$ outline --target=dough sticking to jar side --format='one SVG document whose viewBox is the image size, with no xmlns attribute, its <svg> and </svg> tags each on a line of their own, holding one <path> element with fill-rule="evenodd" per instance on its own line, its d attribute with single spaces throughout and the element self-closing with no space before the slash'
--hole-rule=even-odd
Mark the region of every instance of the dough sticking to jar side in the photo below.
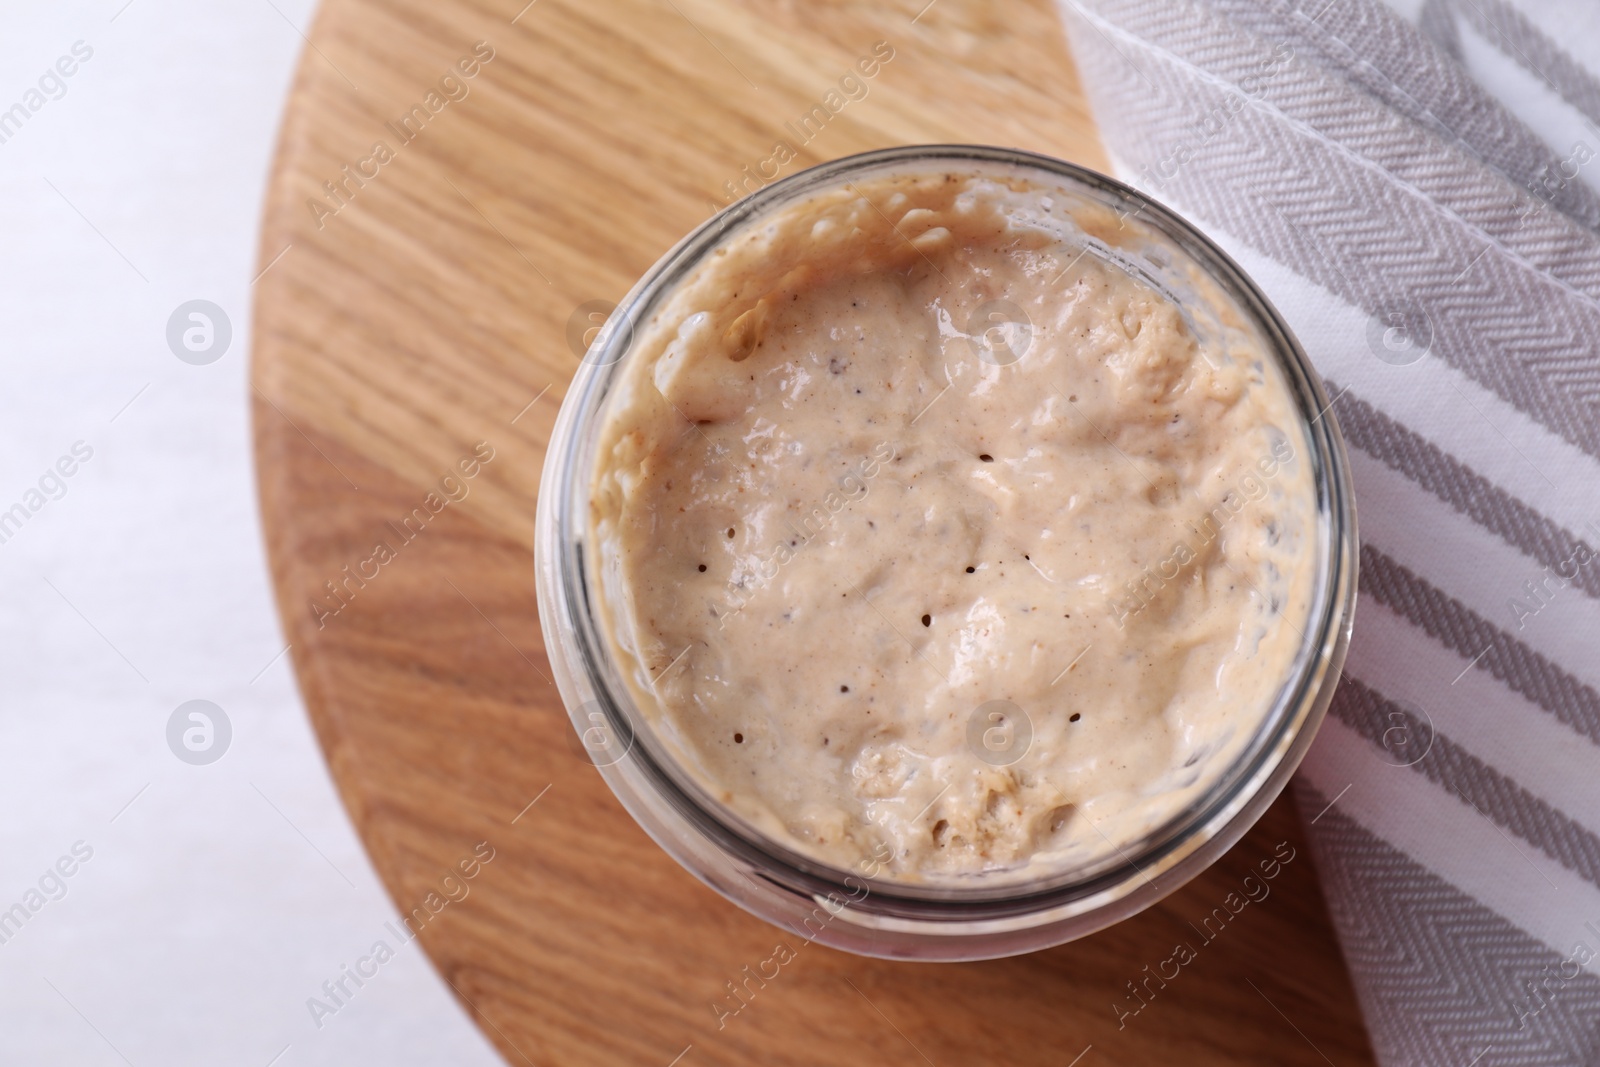
<svg viewBox="0 0 1600 1067">
<path fill-rule="evenodd" d="M 988 169 L 914 172 L 853 183 L 783 208 L 708 257 L 644 324 L 606 409 L 592 489 L 591 535 L 604 624 L 635 700 L 667 746 L 715 799 L 779 843 L 847 870 L 886 854 L 880 878 L 944 884 L 1035 880 L 1126 850 L 1214 788 L 1261 726 L 1293 666 L 1308 622 L 1318 542 L 1308 440 L 1280 370 L 1246 321 L 1205 277 L 1188 278 L 1186 304 L 1205 309 L 1203 330 L 1165 293 L 1083 248 L 1086 237 L 1134 253 L 1149 236 L 1066 190 Z"/>
</svg>

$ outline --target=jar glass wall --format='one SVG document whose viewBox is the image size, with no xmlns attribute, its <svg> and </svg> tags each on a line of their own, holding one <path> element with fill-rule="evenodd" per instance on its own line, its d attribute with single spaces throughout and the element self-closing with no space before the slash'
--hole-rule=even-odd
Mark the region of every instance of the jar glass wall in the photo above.
<svg viewBox="0 0 1600 1067">
<path fill-rule="evenodd" d="M 1355 596 L 1356 530 L 1345 449 L 1319 380 L 1281 317 L 1233 261 L 1182 218 L 1112 179 L 1055 159 L 1022 151 L 975 146 L 918 146 L 867 153 L 829 163 L 776 182 L 720 212 L 684 239 L 640 280 L 597 335 L 567 393 L 549 446 L 541 483 L 536 546 L 541 624 L 557 683 L 588 757 L 635 820 L 685 868 L 734 903 L 803 937 L 871 956 L 944 960 L 986 958 L 1029 951 L 1083 936 L 1143 909 L 1195 876 L 1241 837 L 1288 782 L 1325 713 L 1348 643 Z M 1216 321 L 1216 308 L 1201 306 L 1193 278 L 1203 276 L 1258 337 L 1292 395 L 1315 495 L 1314 592 L 1298 650 L 1270 710 L 1233 760 L 1196 801 L 1137 840 L 1119 844 L 1094 860 L 1025 881 L 920 884 L 891 879 L 871 861 L 848 868 L 829 865 L 754 827 L 712 796 L 703 779 L 688 772 L 625 682 L 608 638 L 591 524 L 591 493 L 603 423 L 642 330 L 686 281 L 729 244 L 806 197 L 888 176 L 945 171 L 1019 177 L 1114 213 L 1138 239 L 1111 244 L 1085 237 L 1082 254 L 1095 256 L 1173 299 L 1190 321 Z"/>
</svg>

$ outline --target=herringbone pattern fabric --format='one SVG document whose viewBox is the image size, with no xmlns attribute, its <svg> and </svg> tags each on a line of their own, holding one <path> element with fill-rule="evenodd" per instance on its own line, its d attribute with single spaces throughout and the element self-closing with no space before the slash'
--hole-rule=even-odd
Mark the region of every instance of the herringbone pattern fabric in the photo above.
<svg viewBox="0 0 1600 1067">
<path fill-rule="evenodd" d="M 1600 978 L 1562 966 L 1562 956 L 1531 941 L 1524 932 L 1335 810 L 1319 822 L 1312 851 L 1336 921 L 1345 935 L 1346 958 L 1365 980 L 1366 1007 L 1379 1059 L 1390 1064 L 1501 1063 L 1563 1067 L 1600 1061 Z M 1528 1026 L 1508 1029 L 1503 1023 L 1508 989 Z M 1329 800 L 1301 782 L 1302 808 L 1319 811 Z"/>
<path fill-rule="evenodd" d="M 1386 1064 L 1600 1064 L 1600 508 L 1600 41 L 1565 36 L 1566 22 L 1600 28 L 1600 16 L 1557 0 L 1303 0 L 1061 0 L 1080 72 L 1118 170 L 1134 186 L 1190 216 L 1241 259 L 1288 318 L 1323 375 L 1352 453 L 1363 542 L 1355 642 L 1331 715 L 1297 782 L 1320 873 L 1380 1059 Z"/>
</svg>

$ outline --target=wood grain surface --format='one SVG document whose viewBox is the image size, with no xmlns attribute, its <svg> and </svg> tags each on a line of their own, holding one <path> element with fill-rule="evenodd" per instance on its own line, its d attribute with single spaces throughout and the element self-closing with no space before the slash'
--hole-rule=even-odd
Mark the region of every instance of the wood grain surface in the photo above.
<svg viewBox="0 0 1600 1067">
<path fill-rule="evenodd" d="M 743 183 L 870 148 L 909 142 L 970 141 L 1022 146 L 1105 168 L 1056 15 L 1045 0 L 908 0 L 884 5 L 832 0 L 326 0 L 310 32 L 285 119 L 264 223 L 254 323 L 254 419 L 265 534 L 298 679 L 343 799 L 397 907 L 420 925 L 420 944 L 510 1064 L 875 1064 L 1362 1064 L 1372 1059 L 1296 817 L 1286 798 L 1216 867 L 1155 908 L 1096 937 L 1025 957 L 979 964 L 921 965 L 864 960 L 803 943 L 741 912 L 692 879 L 643 835 L 580 756 L 551 682 L 536 615 L 531 543 L 541 460 L 557 408 L 577 360 L 567 335 L 584 330 L 583 304 L 619 298 L 647 267 Z M 1248 905 L 1211 941 L 1196 929 L 1281 841 L 1296 852 L 1263 901 Z M 716 1007 L 782 940 L 797 956 L 720 1025 Z M 447 904 L 445 875 L 491 848 L 462 899 Z M 1183 942 L 1196 953 L 1170 982 L 1146 979 Z M 881 41 L 894 52 L 868 79 L 856 67 Z M 828 114 L 799 140 L 787 129 L 820 103 Z M 493 453 L 467 478 L 459 465 L 477 449 Z M 780 138 L 799 151 L 792 163 L 771 162 Z"/>
</svg>

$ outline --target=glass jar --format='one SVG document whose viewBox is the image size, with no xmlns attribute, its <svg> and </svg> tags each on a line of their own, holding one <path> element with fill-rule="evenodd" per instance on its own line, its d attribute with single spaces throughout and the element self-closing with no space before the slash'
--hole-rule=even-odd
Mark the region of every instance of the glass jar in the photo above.
<svg viewBox="0 0 1600 1067">
<path fill-rule="evenodd" d="M 1318 377 L 1281 317 L 1234 261 L 1184 219 L 1113 179 L 1044 155 L 994 147 L 943 145 L 893 148 L 836 160 L 774 183 L 717 213 L 679 243 L 638 282 L 595 337 L 566 395 L 546 456 L 539 499 L 536 548 L 540 620 L 555 678 L 585 753 L 636 822 L 687 870 L 738 906 L 805 939 L 873 957 L 968 961 L 1029 952 L 1086 935 L 1141 911 L 1194 877 L 1240 839 L 1287 784 L 1326 712 L 1348 645 L 1356 587 L 1356 524 L 1343 442 Z M 1119 221 L 1136 229 L 1148 255 L 1086 239 L 1084 249 L 1166 291 L 1186 313 L 1215 316 L 1184 301 L 1192 271 L 1207 277 L 1253 325 L 1269 355 L 1277 359 L 1299 415 L 1310 462 L 1317 513 L 1315 587 L 1303 641 L 1261 728 L 1210 790 L 1168 822 L 1098 862 L 1022 884 L 914 885 L 882 878 L 870 862 L 852 871 L 826 865 L 760 833 L 712 798 L 703 784 L 681 766 L 637 706 L 614 661 L 600 615 L 589 520 L 597 441 L 611 395 L 633 348 L 634 332 L 707 258 L 788 205 L 819 191 L 893 174 L 951 168 L 1021 175 L 1116 212 Z"/>
</svg>

